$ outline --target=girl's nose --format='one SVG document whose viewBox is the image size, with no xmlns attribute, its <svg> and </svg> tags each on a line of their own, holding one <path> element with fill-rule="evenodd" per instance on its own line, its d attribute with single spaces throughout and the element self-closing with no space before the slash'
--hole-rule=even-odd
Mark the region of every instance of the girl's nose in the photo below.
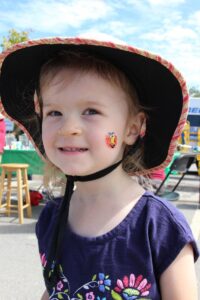
<svg viewBox="0 0 200 300">
<path fill-rule="evenodd" d="M 75 135 L 80 135 L 82 133 L 82 129 L 81 129 L 80 125 L 76 124 L 78 123 L 74 121 L 70 121 L 69 123 L 69 119 L 68 121 L 64 121 L 66 122 L 59 128 L 58 133 L 58 134 L 62 136 Z"/>
</svg>

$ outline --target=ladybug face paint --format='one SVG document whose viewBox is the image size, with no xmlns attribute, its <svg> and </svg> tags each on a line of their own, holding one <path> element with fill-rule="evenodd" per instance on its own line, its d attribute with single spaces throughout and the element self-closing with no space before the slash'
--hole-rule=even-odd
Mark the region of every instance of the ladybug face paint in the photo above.
<svg viewBox="0 0 200 300">
<path fill-rule="evenodd" d="M 106 136 L 106 143 L 110 148 L 114 148 L 117 144 L 117 137 L 115 133 L 113 132 L 109 132 Z"/>
</svg>

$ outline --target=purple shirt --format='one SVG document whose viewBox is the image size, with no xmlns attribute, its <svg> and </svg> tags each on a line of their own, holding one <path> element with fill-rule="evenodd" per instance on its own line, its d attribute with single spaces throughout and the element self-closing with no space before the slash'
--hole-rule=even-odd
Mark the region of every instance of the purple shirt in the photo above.
<svg viewBox="0 0 200 300">
<path fill-rule="evenodd" d="M 49 299 L 72 299 L 101 300 L 112 299 L 121 300 L 125 299 L 156 300 L 161 299 L 159 287 L 159 277 L 173 261 L 182 249 L 187 243 L 191 243 L 194 251 L 194 256 L 195 262 L 199 255 L 197 247 L 188 224 L 180 211 L 167 201 L 163 200 L 147 191 L 140 199 L 135 206 L 129 213 L 122 222 L 109 232 L 101 236 L 94 238 L 89 238 L 80 236 L 67 229 L 63 242 L 62 253 L 60 261 L 60 278 L 51 294 Z M 52 231 L 57 212 L 61 200 L 60 198 L 53 201 L 49 201 L 43 210 L 36 226 L 36 230 L 43 267 L 45 266 Z"/>
</svg>

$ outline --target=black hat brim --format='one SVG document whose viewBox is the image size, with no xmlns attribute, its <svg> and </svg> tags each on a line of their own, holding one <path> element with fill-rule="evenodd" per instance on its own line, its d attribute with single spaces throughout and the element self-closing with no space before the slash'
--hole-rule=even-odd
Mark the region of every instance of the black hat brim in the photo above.
<svg viewBox="0 0 200 300">
<path fill-rule="evenodd" d="M 176 71 L 172 72 L 172 66 L 167 67 L 157 56 L 151 56 L 139 51 L 131 51 L 122 49 L 116 46 L 114 47 L 107 44 L 84 43 L 82 41 L 79 43 L 60 43 L 38 44 L 20 48 L 10 53 L 4 58 L 1 69 L 0 82 L 0 94 L 2 103 L 7 115 L 23 126 L 31 137 L 42 155 L 44 155 L 44 149 L 41 138 L 41 131 L 38 127 L 38 123 L 31 118 L 35 112 L 33 97 L 38 80 L 41 66 L 58 52 L 63 49 L 70 50 L 76 49 L 100 56 L 108 60 L 125 73 L 134 85 L 138 93 L 141 104 L 145 107 L 149 108 L 148 113 L 147 128 L 144 140 L 144 162 L 148 170 L 162 164 L 166 160 L 169 155 L 169 149 L 173 139 L 175 140 L 175 132 L 184 120 L 180 120 L 183 113 L 183 87 L 184 83 L 180 73 L 175 77 Z"/>
</svg>

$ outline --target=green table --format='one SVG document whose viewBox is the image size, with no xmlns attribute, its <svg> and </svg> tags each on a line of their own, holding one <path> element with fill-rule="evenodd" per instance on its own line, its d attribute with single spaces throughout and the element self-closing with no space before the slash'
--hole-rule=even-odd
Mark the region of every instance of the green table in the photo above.
<svg viewBox="0 0 200 300">
<path fill-rule="evenodd" d="M 43 173 L 44 162 L 43 161 L 35 150 L 17 150 L 5 149 L 2 158 L 2 164 L 5 163 L 24 163 L 29 164 L 28 173 L 29 174 L 37 174 L 42 175 Z"/>
</svg>

